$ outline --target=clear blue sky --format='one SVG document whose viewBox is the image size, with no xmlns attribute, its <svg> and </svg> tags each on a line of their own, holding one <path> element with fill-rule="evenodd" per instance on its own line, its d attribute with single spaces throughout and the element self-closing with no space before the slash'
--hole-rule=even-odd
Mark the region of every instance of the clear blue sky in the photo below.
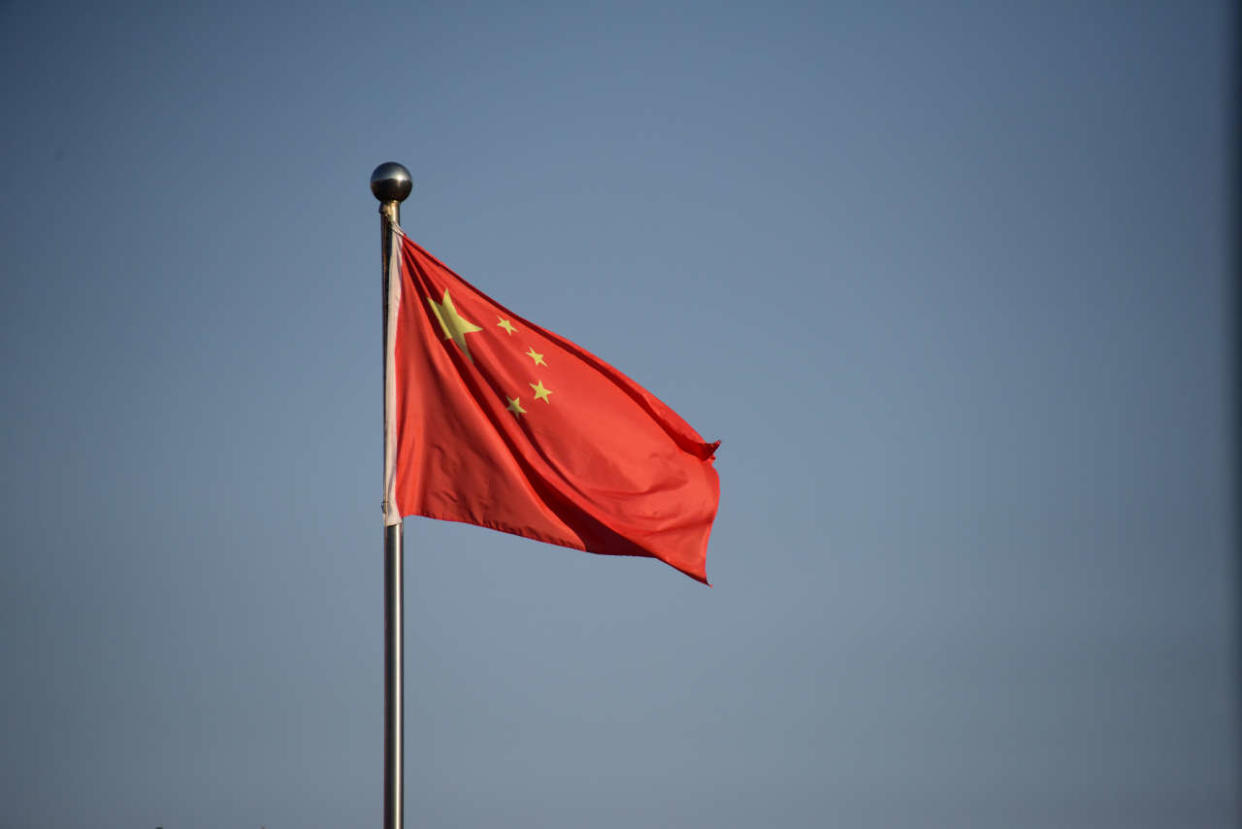
<svg viewBox="0 0 1242 829">
<path fill-rule="evenodd" d="M 6 3 L 0 6 L 0 344 L 0 486 L 0 825 L 64 827 L 327 827 L 380 825 L 382 746 L 379 224 L 367 177 L 380 161 L 403 161 L 416 181 L 402 214 L 408 233 L 500 302 L 595 351 L 662 397 L 720 449 L 723 500 L 709 551 L 710 590 L 653 561 L 596 557 L 465 526 L 408 520 L 407 799 L 410 827 L 1227 827 L 1237 794 L 1230 545 L 1227 274 L 1228 9 L 1211 3 L 758 4 L 574 3 L 331 5 Z"/>
</svg>

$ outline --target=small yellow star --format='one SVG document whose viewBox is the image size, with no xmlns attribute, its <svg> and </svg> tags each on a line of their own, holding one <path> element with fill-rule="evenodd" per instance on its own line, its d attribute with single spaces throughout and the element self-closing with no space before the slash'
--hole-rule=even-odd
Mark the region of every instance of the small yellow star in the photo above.
<svg viewBox="0 0 1242 829">
<path fill-rule="evenodd" d="M 507 409 L 513 413 L 517 417 L 526 413 L 525 409 L 520 406 L 520 398 L 506 398 L 508 401 Z"/>
<path fill-rule="evenodd" d="M 534 391 L 534 396 L 536 400 L 543 400 L 546 404 L 550 404 L 549 396 L 552 392 L 552 390 L 546 389 L 543 385 L 540 379 L 537 384 L 528 384 Z"/>
<path fill-rule="evenodd" d="M 533 346 L 526 353 L 527 356 L 531 357 L 536 365 L 548 365 L 544 362 L 543 355 L 534 351 Z"/>
<path fill-rule="evenodd" d="M 508 320 L 498 316 L 498 321 L 497 326 L 503 328 L 510 335 L 516 332 L 516 327 Z"/>
<path fill-rule="evenodd" d="M 442 329 L 445 340 L 452 339 L 470 361 L 473 361 L 465 335 L 483 330 L 482 328 L 467 320 L 458 313 L 450 296 L 448 290 L 445 290 L 443 300 L 439 304 L 428 296 L 428 301 Z"/>
</svg>

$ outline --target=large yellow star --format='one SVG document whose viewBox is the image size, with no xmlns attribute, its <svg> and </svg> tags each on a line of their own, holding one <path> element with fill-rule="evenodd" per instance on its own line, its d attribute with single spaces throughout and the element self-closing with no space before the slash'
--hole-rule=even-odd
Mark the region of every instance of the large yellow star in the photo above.
<svg viewBox="0 0 1242 829">
<path fill-rule="evenodd" d="M 534 351 L 532 346 L 525 355 L 531 357 L 536 366 L 541 365 L 546 366 L 542 354 Z"/>
<path fill-rule="evenodd" d="M 445 289 L 443 301 L 439 303 L 428 297 L 428 301 L 431 305 L 444 333 L 444 339 L 452 339 L 470 361 L 473 362 L 465 336 L 466 334 L 478 332 L 484 329 L 462 317 L 456 310 L 448 291 Z"/>
<path fill-rule="evenodd" d="M 541 379 L 535 384 L 528 384 L 534 391 L 534 396 L 535 400 L 543 400 L 546 404 L 550 404 L 549 396 L 552 392 L 552 390 L 546 389 L 543 385 Z"/>
<path fill-rule="evenodd" d="M 507 409 L 513 413 L 514 413 L 515 417 L 519 417 L 527 412 L 525 409 L 520 406 L 520 398 L 506 398 L 508 402 Z"/>
</svg>

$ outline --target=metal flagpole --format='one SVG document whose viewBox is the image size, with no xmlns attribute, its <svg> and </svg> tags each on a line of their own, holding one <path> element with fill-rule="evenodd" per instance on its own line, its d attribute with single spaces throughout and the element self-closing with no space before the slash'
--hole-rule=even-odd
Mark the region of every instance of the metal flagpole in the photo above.
<svg viewBox="0 0 1242 829">
<path fill-rule="evenodd" d="M 399 205 L 412 191 L 412 181 L 408 169 L 394 161 L 377 166 L 371 177 L 370 186 L 373 194 L 380 201 L 382 266 L 383 347 L 384 502 L 385 645 L 384 829 L 403 829 L 403 543 L 403 526 L 395 505 L 391 503 L 395 452 L 393 419 L 395 408 L 391 333 L 389 326 L 390 305 L 400 294 L 400 270 L 393 267 L 397 257 L 396 228 L 399 224 Z"/>
</svg>

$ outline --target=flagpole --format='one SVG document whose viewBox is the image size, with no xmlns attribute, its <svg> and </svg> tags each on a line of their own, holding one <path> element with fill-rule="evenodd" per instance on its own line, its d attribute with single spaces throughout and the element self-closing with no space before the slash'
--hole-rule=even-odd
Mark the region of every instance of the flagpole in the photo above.
<svg viewBox="0 0 1242 829">
<path fill-rule="evenodd" d="M 389 322 L 394 287 L 399 292 L 400 271 L 394 271 L 396 229 L 399 225 L 399 205 L 412 191 L 412 182 L 408 169 L 394 161 L 378 165 L 371 176 L 370 185 L 373 194 L 380 201 L 382 269 L 382 293 L 384 490 L 384 595 L 385 631 L 384 812 L 383 829 L 403 829 L 403 634 L 404 624 L 403 601 L 403 526 L 394 504 L 390 503 L 393 465 L 395 454 L 393 422 L 394 407 Z"/>
</svg>

